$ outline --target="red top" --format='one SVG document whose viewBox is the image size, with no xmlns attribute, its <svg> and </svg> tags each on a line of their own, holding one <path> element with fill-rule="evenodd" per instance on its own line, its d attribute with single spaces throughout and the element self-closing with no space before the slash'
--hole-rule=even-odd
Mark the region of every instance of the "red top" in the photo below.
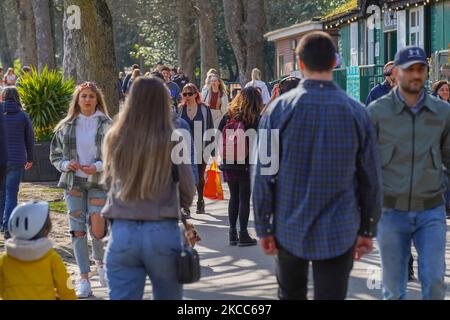
<svg viewBox="0 0 450 320">
<path fill-rule="evenodd" d="M 217 93 L 211 92 L 210 106 L 210 109 L 215 110 L 220 109 L 220 107 L 218 103 L 219 101 L 219 97 L 220 93 L 218 91 Z"/>
</svg>

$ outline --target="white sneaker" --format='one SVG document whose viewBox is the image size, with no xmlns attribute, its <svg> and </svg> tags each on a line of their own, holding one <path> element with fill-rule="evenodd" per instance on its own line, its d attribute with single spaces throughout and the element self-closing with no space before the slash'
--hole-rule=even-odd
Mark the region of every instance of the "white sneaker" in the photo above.
<svg viewBox="0 0 450 320">
<path fill-rule="evenodd" d="M 93 293 L 91 289 L 91 286 L 89 281 L 85 279 L 79 280 L 76 292 L 77 297 L 81 299 L 90 297 Z"/>
<path fill-rule="evenodd" d="M 105 266 L 97 266 L 97 271 L 99 279 L 99 281 L 102 287 L 107 287 L 108 284 L 106 276 L 106 271 L 104 267 Z"/>
</svg>

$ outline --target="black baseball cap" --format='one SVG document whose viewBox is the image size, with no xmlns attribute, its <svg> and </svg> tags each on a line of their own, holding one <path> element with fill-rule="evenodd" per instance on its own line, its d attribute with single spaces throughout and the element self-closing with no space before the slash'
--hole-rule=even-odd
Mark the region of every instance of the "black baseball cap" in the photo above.
<svg viewBox="0 0 450 320">
<path fill-rule="evenodd" d="M 406 69 L 415 64 L 419 64 L 428 65 L 426 54 L 423 48 L 414 46 L 408 46 L 398 51 L 395 57 L 395 66 L 404 69 Z"/>
</svg>

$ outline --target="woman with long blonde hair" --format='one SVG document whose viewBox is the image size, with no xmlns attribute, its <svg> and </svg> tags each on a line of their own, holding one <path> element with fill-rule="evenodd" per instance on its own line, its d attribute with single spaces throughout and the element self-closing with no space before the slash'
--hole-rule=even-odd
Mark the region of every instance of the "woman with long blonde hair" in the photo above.
<svg viewBox="0 0 450 320">
<path fill-rule="evenodd" d="M 226 87 L 224 83 L 217 74 L 212 73 L 207 76 L 205 87 L 202 90 L 202 99 L 205 104 L 211 109 L 212 114 L 215 128 L 217 128 L 222 118 L 227 111 L 229 103 Z"/>
<path fill-rule="evenodd" d="M 93 294 L 89 280 L 90 262 L 87 235 L 87 225 L 91 226 L 89 229 L 92 239 L 93 258 L 96 263 L 100 282 L 103 286 L 107 286 L 103 264 L 104 248 L 101 239 L 104 235 L 105 229 L 105 221 L 100 214 L 106 199 L 106 194 L 104 186 L 101 182 L 103 169 L 102 142 L 112 122 L 109 116 L 107 107 L 102 92 L 94 82 L 86 82 L 79 85 L 76 89 L 66 117 L 55 127 L 55 134 L 51 144 L 50 161 L 57 170 L 61 172 L 61 176 L 58 186 L 64 189 L 64 195 L 69 215 L 69 226 L 72 239 L 72 245 L 77 264 L 79 268 L 80 278 L 76 291 L 79 298 L 86 298 Z"/>
<path fill-rule="evenodd" d="M 4 77 L 4 82 L 6 86 L 15 86 L 16 84 L 17 79 L 14 73 L 14 69 L 12 68 L 8 68 L 7 72 Z"/>
<path fill-rule="evenodd" d="M 110 189 L 107 204 L 102 212 L 104 216 L 112 221 L 110 240 L 105 258 L 109 287 L 109 295 L 111 300 L 139 300 L 143 298 L 145 284 L 147 275 L 153 284 L 153 299 L 182 299 L 182 285 L 177 282 L 176 258 L 181 250 L 180 230 L 178 224 L 180 207 L 187 208 L 191 205 L 195 189 L 191 166 L 187 164 L 174 165 L 171 158 L 172 149 L 175 143 L 170 141 L 174 130 L 170 94 L 163 81 L 154 77 L 141 77 L 133 85 L 130 95 L 120 116 L 107 135 L 104 146 L 105 164 L 105 181 Z M 179 180 L 179 202 L 177 194 L 177 185 L 174 181 L 174 173 L 177 169 Z"/>
<path fill-rule="evenodd" d="M 266 83 L 261 80 L 261 72 L 258 68 L 254 68 L 252 71 L 252 80 L 246 84 L 245 88 L 252 87 L 258 88 L 260 91 L 262 96 L 263 104 L 266 105 L 270 102 L 271 97 L 267 86 Z"/>
</svg>

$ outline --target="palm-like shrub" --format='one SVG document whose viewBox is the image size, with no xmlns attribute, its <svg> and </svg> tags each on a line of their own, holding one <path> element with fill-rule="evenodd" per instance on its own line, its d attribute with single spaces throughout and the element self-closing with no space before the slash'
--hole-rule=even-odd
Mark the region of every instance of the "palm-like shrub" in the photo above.
<svg viewBox="0 0 450 320">
<path fill-rule="evenodd" d="M 75 85 L 73 79 L 64 79 L 63 74 L 59 71 L 49 71 L 46 66 L 40 74 L 33 68 L 31 74 L 26 74 L 18 80 L 18 89 L 20 97 L 26 111 L 29 115 L 32 121 L 35 134 L 36 141 L 47 141 L 51 139 L 53 130 L 56 124 L 66 115 L 69 104 L 71 100 Z"/>
</svg>

